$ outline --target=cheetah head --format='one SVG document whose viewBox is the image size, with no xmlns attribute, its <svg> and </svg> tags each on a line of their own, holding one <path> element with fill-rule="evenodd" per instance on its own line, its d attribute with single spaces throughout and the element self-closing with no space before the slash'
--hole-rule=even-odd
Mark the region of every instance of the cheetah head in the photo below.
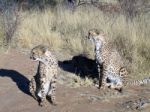
<svg viewBox="0 0 150 112">
<path fill-rule="evenodd" d="M 88 31 L 88 36 L 86 36 L 86 38 L 93 42 L 95 45 L 100 47 L 103 46 L 101 45 L 105 43 L 105 35 L 103 31 L 101 31 L 103 30 L 99 31 L 96 29 L 92 29 Z"/>
<path fill-rule="evenodd" d="M 30 60 L 31 59 L 35 61 L 39 61 L 43 62 L 47 61 L 45 60 L 48 52 L 48 48 L 47 47 L 42 45 L 39 45 L 35 47 L 31 50 L 30 56 Z"/>
</svg>

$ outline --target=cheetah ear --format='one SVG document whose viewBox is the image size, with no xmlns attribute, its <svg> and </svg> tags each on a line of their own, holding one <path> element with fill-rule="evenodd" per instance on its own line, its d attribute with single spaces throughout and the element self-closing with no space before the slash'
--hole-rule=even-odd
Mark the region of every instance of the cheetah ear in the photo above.
<svg viewBox="0 0 150 112">
<path fill-rule="evenodd" d="M 99 35 L 99 31 L 96 29 L 90 29 L 88 32 L 88 34 L 97 35 Z"/>
<path fill-rule="evenodd" d="M 97 29 L 96 28 L 94 33 L 97 35 L 101 34 L 99 33 L 101 32 Z"/>
<path fill-rule="evenodd" d="M 47 57 L 49 54 L 49 52 L 48 47 L 45 47 L 45 53 L 44 53 Z"/>
<path fill-rule="evenodd" d="M 98 30 L 99 29 L 95 29 L 94 32 L 94 34 L 103 36 L 107 36 L 106 35 L 102 29 Z"/>
<path fill-rule="evenodd" d="M 100 35 L 105 36 L 105 34 L 103 30 L 101 29 L 100 28 L 99 33 Z"/>
<path fill-rule="evenodd" d="M 42 50 L 43 54 L 44 53 L 49 49 L 47 47 L 43 45 L 39 45 L 41 50 Z"/>
</svg>

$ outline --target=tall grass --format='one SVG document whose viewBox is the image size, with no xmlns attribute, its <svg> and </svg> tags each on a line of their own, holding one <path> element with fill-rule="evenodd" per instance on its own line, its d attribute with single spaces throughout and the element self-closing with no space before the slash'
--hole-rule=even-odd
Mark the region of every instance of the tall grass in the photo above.
<svg viewBox="0 0 150 112">
<path fill-rule="evenodd" d="M 24 48 L 31 48 L 36 45 L 40 44 L 44 44 L 49 46 L 53 50 L 58 50 L 64 53 L 69 53 L 73 55 L 84 53 L 88 54 L 93 59 L 93 47 L 90 42 L 84 39 L 89 29 L 93 28 L 102 29 L 107 35 L 110 40 L 113 41 L 119 51 L 126 60 L 130 70 L 131 74 L 137 77 L 142 77 L 150 74 L 150 37 L 149 39 L 150 31 L 150 20 L 148 19 L 150 15 L 142 15 L 135 18 L 131 21 L 126 21 L 126 17 L 122 15 L 106 15 L 98 10 L 98 9 L 91 6 L 78 7 L 74 12 L 69 11 L 61 6 L 59 6 L 54 10 L 46 9 L 42 12 L 37 10 L 29 11 L 22 12 L 22 18 L 20 23 L 15 33 L 13 42 L 17 47 Z"/>
<path fill-rule="evenodd" d="M 0 46 L 1 48 L 3 44 L 3 40 L 4 34 L 2 26 L 2 16 L 0 14 Z"/>
</svg>

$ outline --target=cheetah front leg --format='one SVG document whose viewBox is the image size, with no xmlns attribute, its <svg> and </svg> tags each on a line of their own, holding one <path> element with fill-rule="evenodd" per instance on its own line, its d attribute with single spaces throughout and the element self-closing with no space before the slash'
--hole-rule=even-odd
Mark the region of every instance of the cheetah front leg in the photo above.
<svg viewBox="0 0 150 112">
<path fill-rule="evenodd" d="M 41 86 L 39 91 L 38 94 L 38 95 L 40 99 L 39 105 L 42 106 L 46 106 L 46 94 L 48 90 L 49 86 L 49 85 L 48 81 L 47 84 L 45 78 L 42 78 L 41 81 L 41 85 L 39 86 Z"/>
<path fill-rule="evenodd" d="M 57 76 L 55 74 L 51 81 L 50 85 L 50 89 L 48 93 L 48 97 L 50 98 L 50 102 L 54 105 L 57 105 L 57 102 L 55 96 L 56 90 L 56 86 Z"/>
<path fill-rule="evenodd" d="M 103 78 L 104 80 L 103 69 L 103 65 L 101 63 L 101 65 L 97 63 L 98 76 L 98 88 L 99 90 L 102 86 L 103 88 L 103 85 L 106 85 L 102 83 L 104 83 Z"/>
<path fill-rule="evenodd" d="M 99 64 L 97 65 L 98 73 L 98 89 L 102 88 L 101 87 L 102 80 L 100 79 L 102 79 L 101 74 L 101 69 Z"/>
<path fill-rule="evenodd" d="M 37 100 L 37 97 L 35 93 L 36 93 L 36 86 L 35 77 L 34 77 L 30 80 L 29 85 L 29 91 L 35 100 Z"/>
<path fill-rule="evenodd" d="M 104 69 L 101 74 L 101 87 L 104 91 L 106 89 L 107 83 L 107 78 L 106 71 Z"/>
</svg>

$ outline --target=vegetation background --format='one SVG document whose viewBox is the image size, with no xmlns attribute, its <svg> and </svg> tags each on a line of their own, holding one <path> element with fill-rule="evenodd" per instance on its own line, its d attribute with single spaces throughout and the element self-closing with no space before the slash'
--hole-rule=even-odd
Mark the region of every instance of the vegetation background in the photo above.
<svg viewBox="0 0 150 112">
<path fill-rule="evenodd" d="M 1 52 L 5 49 L 13 48 L 22 49 L 30 49 L 36 45 L 41 44 L 48 45 L 51 50 L 74 56 L 82 54 L 89 58 L 93 59 L 93 45 L 88 41 L 85 38 L 89 29 L 95 28 L 103 30 L 114 44 L 122 56 L 126 60 L 126 64 L 129 70 L 132 77 L 137 78 L 141 78 L 150 75 L 150 0 L 0 0 L 0 44 Z"/>
</svg>

